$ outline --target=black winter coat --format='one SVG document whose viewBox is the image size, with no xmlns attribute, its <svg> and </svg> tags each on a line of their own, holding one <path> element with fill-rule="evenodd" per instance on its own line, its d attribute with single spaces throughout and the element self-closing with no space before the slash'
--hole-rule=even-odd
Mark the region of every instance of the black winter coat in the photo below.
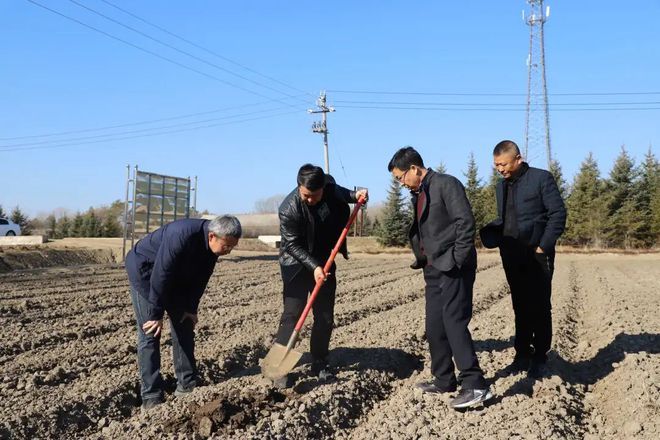
<svg viewBox="0 0 660 440">
<path fill-rule="evenodd" d="M 551 173 L 546 170 L 530 167 L 525 162 L 523 172 L 514 184 L 513 191 L 518 232 L 518 240 L 521 244 L 532 247 L 540 246 L 544 252 L 553 252 L 558 239 L 564 231 L 567 217 L 566 210 L 555 180 Z M 505 207 L 505 181 L 501 180 L 496 187 L 498 218 L 482 229 L 482 242 L 485 237 L 486 233 L 491 236 L 492 245 L 486 247 L 494 247 L 499 245 L 503 224 L 503 211 Z"/>
<path fill-rule="evenodd" d="M 307 205 L 300 196 L 298 188 L 296 188 L 284 199 L 279 208 L 280 231 L 281 237 L 279 260 L 284 281 L 291 281 L 303 268 L 312 271 L 319 266 L 323 267 L 326 261 L 319 261 L 313 256 L 315 232 L 314 218 Z M 333 237 L 326 237 L 333 245 L 337 241 L 350 215 L 350 210 L 348 203 L 356 203 L 356 192 L 347 189 L 335 184 L 333 178 L 329 176 L 320 203 L 326 203 L 330 211 L 332 222 Z M 346 240 L 340 249 L 344 258 L 348 258 Z"/>
</svg>

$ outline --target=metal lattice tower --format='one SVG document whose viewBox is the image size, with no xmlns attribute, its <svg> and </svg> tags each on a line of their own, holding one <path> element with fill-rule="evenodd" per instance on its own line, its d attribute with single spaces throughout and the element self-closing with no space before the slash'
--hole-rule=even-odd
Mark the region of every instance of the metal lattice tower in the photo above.
<svg viewBox="0 0 660 440">
<path fill-rule="evenodd" d="M 549 168 L 552 159 L 551 150 L 548 98 L 546 76 L 544 42 L 544 23 L 548 20 L 550 11 L 549 6 L 544 9 L 543 0 L 527 0 L 529 7 L 527 16 L 523 10 L 523 20 L 530 26 L 529 52 L 527 61 L 528 71 L 528 81 L 526 115 L 524 156 L 528 162 L 539 158 L 545 148 L 547 164 Z"/>
</svg>

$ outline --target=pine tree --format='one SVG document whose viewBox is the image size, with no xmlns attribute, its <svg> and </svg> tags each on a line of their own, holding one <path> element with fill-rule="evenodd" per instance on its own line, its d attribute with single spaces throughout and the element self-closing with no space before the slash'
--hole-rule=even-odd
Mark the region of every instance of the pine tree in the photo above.
<svg viewBox="0 0 660 440">
<path fill-rule="evenodd" d="M 83 215 L 79 212 L 77 212 L 73 220 L 69 230 L 69 237 L 84 237 L 85 233 L 83 226 L 84 220 Z"/>
<path fill-rule="evenodd" d="M 19 206 L 16 206 L 12 211 L 10 216 L 10 220 L 14 223 L 19 225 L 21 229 L 21 235 L 30 235 L 32 231 L 32 226 L 30 220 L 27 215 L 26 215 L 21 211 Z"/>
<path fill-rule="evenodd" d="M 58 219 L 55 230 L 55 238 L 65 238 L 70 236 L 71 232 L 72 225 L 69 219 L 66 215 L 64 215 Z"/>
<path fill-rule="evenodd" d="M 478 168 L 472 151 L 469 156 L 467 171 L 463 174 L 467 178 L 465 187 L 466 195 L 470 203 L 475 220 L 477 231 L 486 224 L 486 214 L 484 210 L 483 191 L 481 180 L 478 176 Z"/>
<path fill-rule="evenodd" d="M 639 172 L 639 179 L 634 186 L 634 192 L 637 204 L 637 209 L 642 223 L 641 227 L 637 230 L 636 239 L 642 247 L 653 247 L 658 241 L 660 229 L 657 222 L 658 199 L 660 187 L 660 164 L 649 147 L 645 157 L 644 162 L 641 164 Z"/>
<path fill-rule="evenodd" d="M 362 236 L 371 236 L 372 234 L 373 225 L 371 219 L 371 218 L 368 214 L 368 209 L 364 209 L 364 214 L 362 228 Z"/>
<path fill-rule="evenodd" d="M 445 162 L 440 162 L 440 163 L 435 169 L 435 171 L 441 174 L 445 174 L 447 173 L 447 169 L 445 164 L 443 163 Z"/>
<path fill-rule="evenodd" d="M 497 171 L 495 167 L 491 168 L 491 173 L 488 184 L 482 187 L 481 194 L 484 220 L 486 224 L 498 218 L 496 194 L 496 187 L 501 178 L 500 174 Z"/>
<path fill-rule="evenodd" d="M 395 178 L 392 178 L 386 203 L 383 212 L 382 219 L 382 223 L 379 229 L 377 238 L 379 243 L 384 246 L 404 246 L 408 243 L 408 238 L 407 234 L 410 223 L 410 217 L 409 210 L 405 210 L 401 186 Z"/>
<path fill-rule="evenodd" d="M 559 163 L 556 159 L 552 159 L 550 163 L 549 170 L 548 170 L 554 177 L 562 199 L 566 200 L 568 193 L 567 183 L 563 176 L 561 165 Z"/>
<path fill-rule="evenodd" d="M 573 182 L 571 195 L 567 201 L 568 218 L 566 231 L 564 237 L 566 241 L 575 245 L 603 246 L 603 233 L 607 216 L 607 209 L 603 195 L 604 185 L 600 177 L 600 172 L 596 161 L 590 152 L 588 156 L 582 163 L 580 169 Z"/>
<path fill-rule="evenodd" d="M 102 224 L 100 236 L 107 237 L 120 237 L 122 230 L 121 226 L 117 219 L 112 213 L 108 213 L 105 218 Z"/>
<path fill-rule="evenodd" d="M 87 237 L 100 237 L 102 232 L 101 223 L 93 208 L 90 207 L 83 217 L 82 232 L 82 236 Z"/>
<path fill-rule="evenodd" d="M 608 220 L 605 231 L 606 238 L 610 246 L 629 248 L 639 245 L 637 237 L 643 228 L 643 221 L 638 214 L 638 204 L 634 192 L 634 186 L 637 172 L 633 160 L 622 145 L 621 151 L 614 164 L 606 184 Z"/>
<path fill-rule="evenodd" d="M 378 218 L 375 218 L 371 226 L 369 236 L 374 236 L 378 237 L 380 233 L 380 226 L 381 226 L 379 221 Z"/>
<path fill-rule="evenodd" d="M 46 221 L 47 233 L 49 238 L 54 238 L 57 225 L 57 221 L 54 215 L 50 214 L 46 219 Z"/>
<path fill-rule="evenodd" d="M 656 185 L 651 204 L 652 221 L 652 225 L 651 229 L 653 234 L 655 238 L 655 246 L 660 246 L 660 176 L 656 176 Z"/>
</svg>

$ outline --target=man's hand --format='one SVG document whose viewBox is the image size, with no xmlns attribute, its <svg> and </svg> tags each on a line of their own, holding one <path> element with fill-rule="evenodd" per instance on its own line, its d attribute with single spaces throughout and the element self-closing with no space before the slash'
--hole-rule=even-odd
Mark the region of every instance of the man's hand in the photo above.
<svg viewBox="0 0 660 440">
<path fill-rule="evenodd" d="M 320 279 L 321 280 L 325 281 L 327 278 L 321 266 L 317 266 L 314 271 L 314 275 L 315 281 L 318 283 Z"/>
<path fill-rule="evenodd" d="M 540 246 L 537 246 L 536 250 L 535 248 L 535 252 L 539 254 L 543 254 L 545 253 L 541 247 Z"/>
<path fill-rule="evenodd" d="M 153 333 L 153 337 L 158 337 L 162 331 L 163 323 L 162 319 L 160 320 L 154 320 L 145 322 L 142 327 L 143 331 L 148 335 Z"/>
<path fill-rule="evenodd" d="M 192 313 L 186 312 L 184 312 L 183 316 L 180 321 L 180 323 L 183 323 L 186 319 L 190 319 L 192 322 L 193 327 L 194 329 L 197 323 L 198 323 L 198 319 L 197 315 Z"/>
<path fill-rule="evenodd" d="M 363 189 L 356 192 L 356 199 L 358 200 L 362 197 L 364 197 L 365 204 L 368 200 L 368 189 Z"/>
</svg>

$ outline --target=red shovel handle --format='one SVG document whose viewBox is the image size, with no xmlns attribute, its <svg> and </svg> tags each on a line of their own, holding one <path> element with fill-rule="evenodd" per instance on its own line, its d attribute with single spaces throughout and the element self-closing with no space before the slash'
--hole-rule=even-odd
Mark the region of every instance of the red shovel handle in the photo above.
<svg viewBox="0 0 660 440">
<path fill-rule="evenodd" d="M 350 217 L 328 259 L 323 270 L 325 274 L 328 274 L 330 269 L 339 250 L 347 235 L 351 226 L 355 219 L 360 209 L 365 202 L 365 197 L 360 197 Z M 300 331 L 313 304 L 315 299 L 319 292 L 321 287 L 324 283 L 324 279 L 320 279 L 316 284 L 298 321 L 295 327 L 295 332 L 301 332 Z"/>
</svg>

